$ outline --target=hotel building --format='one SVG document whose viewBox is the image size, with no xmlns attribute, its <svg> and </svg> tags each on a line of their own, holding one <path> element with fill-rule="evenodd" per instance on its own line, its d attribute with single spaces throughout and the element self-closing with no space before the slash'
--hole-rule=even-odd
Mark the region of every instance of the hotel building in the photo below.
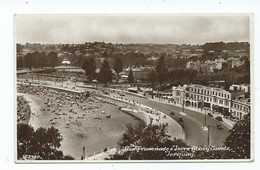
<svg viewBox="0 0 260 170">
<path fill-rule="evenodd" d="M 245 95 L 243 98 L 243 96 L 238 99 L 239 98 L 234 97 L 234 93 L 224 90 L 220 88 L 210 87 L 200 85 L 192 84 L 191 85 L 187 85 L 175 87 L 176 86 L 172 87 L 172 100 L 174 104 L 184 105 L 186 107 L 190 107 L 199 109 L 206 108 L 209 110 L 217 110 L 218 112 L 225 113 L 230 112 L 232 116 L 238 119 L 240 119 L 245 115 L 250 112 L 250 103 L 248 99 L 247 98 L 247 102 L 243 101 L 245 100 Z"/>
</svg>

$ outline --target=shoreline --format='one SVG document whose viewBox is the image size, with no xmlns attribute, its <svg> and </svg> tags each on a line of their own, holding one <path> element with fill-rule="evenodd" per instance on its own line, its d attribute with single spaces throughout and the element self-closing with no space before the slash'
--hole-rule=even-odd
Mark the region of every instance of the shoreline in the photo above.
<svg viewBox="0 0 260 170">
<path fill-rule="evenodd" d="M 15 114 L 17 124 L 29 124 L 32 114 L 30 106 L 29 102 L 25 97 L 23 93 L 17 93 L 16 100 L 18 100 L 19 97 L 21 97 L 23 101 L 23 102 L 27 101 L 25 102 L 27 103 L 22 103 L 23 105 L 25 104 L 26 108 L 27 107 L 29 106 L 29 110 L 26 114 L 22 113 L 23 116 L 24 114 L 24 119 L 20 118 L 19 122 L 18 120 L 18 116 L 19 117 L 21 116 L 17 114 L 19 114 L 18 111 L 18 101 L 17 101 L 16 114 L 16 116 Z M 22 107 L 23 109 L 25 108 L 23 107 Z"/>
<path fill-rule="evenodd" d="M 75 123 L 75 118 L 86 112 L 80 107 L 74 104 L 73 108 L 78 110 L 78 114 L 74 114 L 69 112 L 69 106 L 64 106 L 64 112 L 68 114 L 67 116 L 59 116 L 66 118 L 70 115 L 74 119 L 71 119 L 70 128 L 65 128 L 66 120 L 64 123 L 63 118 L 59 119 L 55 119 L 56 123 L 54 127 L 59 129 L 60 132 L 64 138 L 59 149 L 65 154 L 68 154 L 73 156 L 75 160 L 80 160 L 81 155 L 83 146 L 87 148 L 86 156 L 90 157 L 101 152 L 106 148 L 114 148 L 124 132 L 124 128 L 127 123 L 134 124 L 141 121 L 129 115 L 124 113 L 111 104 L 105 103 L 100 102 L 95 99 L 94 104 L 89 104 L 90 102 L 85 102 L 79 105 L 85 104 L 90 107 L 91 105 L 95 107 L 95 105 L 100 107 L 99 109 L 95 108 L 91 110 L 88 109 L 85 119 L 78 119 L 78 121 L 83 122 L 78 127 Z M 45 106 L 43 103 L 48 97 L 35 96 L 30 94 L 24 93 L 17 93 L 17 95 L 23 95 L 29 103 L 31 107 L 31 111 L 38 117 L 32 115 L 28 124 L 32 125 L 34 129 L 41 127 L 45 128 L 49 127 L 51 122 L 48 120 L 57 117 L 54 113 L 40 110 Z M 77 133 L 82 130 L 84 136 L 82 137 Z M 95 119 L 95 115 L 99 115 L 102 120 Z M 105 117 L 110 114 L 113 116 L 110 119 Z M 101 114 L 102 109 L 108 113 L 104 114 Z M 39 105 L 39 101 L 43 104 Z M 102 126 L 102 130 L 98 129 Z M 37 97 L 40 97 L 38 101 Z M 59 91 L 60 89 L 56 90 Z"/>
<path fill-rule="evenodd" d="M 38 117 L 40 112 L 41 112 L 40 108 L 37 105 L 33 95 L 28 94 L 24 93 L 17 93 L 17 97 L 18 95 L 23 97 L 27 102 L 30 108 L 30 113 L 31 113 L 27 124 L 32 126 L 35 129 L 37 129 L 35 125 L 32 124 L 32 120 L 34 117 L 34 116 Z"/>
</svg>

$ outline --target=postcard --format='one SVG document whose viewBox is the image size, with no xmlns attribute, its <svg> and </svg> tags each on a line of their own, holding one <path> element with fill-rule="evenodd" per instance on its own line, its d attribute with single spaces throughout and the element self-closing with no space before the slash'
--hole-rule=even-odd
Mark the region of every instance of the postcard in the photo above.
<svg viewBox="0 0 260 170">
<path fill-rule="evenodd" d="M 17 163 L 66 162 L 209 162 L 239 161 L 246 162 L 254 160 L 253 111 L 254 92 L 253 87 L 253 55 L 253 15 L 248 13 L 182 14 L 161 14 L 152 13 L 148 14 L 14 14 L 15 37 L 16 78 L 15 153 Z"/>
</svg>

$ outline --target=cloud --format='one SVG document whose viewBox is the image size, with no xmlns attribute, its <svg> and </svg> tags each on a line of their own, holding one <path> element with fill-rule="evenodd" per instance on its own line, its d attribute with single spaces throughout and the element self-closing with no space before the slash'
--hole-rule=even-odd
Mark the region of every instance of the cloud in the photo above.
<svg viewBox="0 0 260 170">
<path fill-rule="evenodd" d="M 201 44 L 206 42 L 219 41 L 249 41 L 249 15 L 188 15 L 156 14 L 148 14 L 110 15 L 101 14 L 99 15 L 89 15 L 16 15 L 16 34 L 17 42 L 22 43 L 30 42 L 51 43 L 80 43 L 98 41 L 102 41 L 116 43 L 173 43 L 180 44 L 184 43 L 191 44 Z"/>
</svg>

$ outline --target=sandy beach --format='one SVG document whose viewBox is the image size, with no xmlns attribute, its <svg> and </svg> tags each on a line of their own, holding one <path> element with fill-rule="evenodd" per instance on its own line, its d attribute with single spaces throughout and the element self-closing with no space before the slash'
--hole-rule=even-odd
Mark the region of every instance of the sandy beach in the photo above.
<svg viewBox="0 0 260 170">
<path fill-rule="evenodd" d="M 126 114 L 119 110 L 117 106 L 106 103 L 101 103 L 96 98 L 91 98 L 91 103 L 90 101 L 86 102 L 87 110 L 83 110 L 82 107 L 83 103 L 79 106 L 75 104 L 71 107 L 72 106 L 68 102 L 63 105 L 59 113 L 64 113 L 64 115 L 57 115 L 57 112 L 53 112 L 56 106 L 46 107 L 46 101 L 48 97 L 44 95 L 40 95 L 19 93 L 19 95 L 23 95 L 25 99 L 29 102 L 32 114 L 30 118 L 29 123 L 32 127 L 36 129 L 40 127 L 47 128 L 53 126 L 58 128 L 63 137 L 61 144 L 60 150 L 62 150 L 64 154 L 73 156 L 76 159 L 80 159 L 82 155 L 82 148 L 85 147 L 86 149 L 86 157 L 92 156 L 101 152 L 106 148 L 109 149 L 114 148 L 124 132 L 126 124 L 135 124 L 139 122 L 139 120 L 130 115 Z M 70 109 L 73 109 L 77 114 L 70 112 Z M 107 118 L 106 115 L 111 115 L 111 118 Z"/>
</svg>

